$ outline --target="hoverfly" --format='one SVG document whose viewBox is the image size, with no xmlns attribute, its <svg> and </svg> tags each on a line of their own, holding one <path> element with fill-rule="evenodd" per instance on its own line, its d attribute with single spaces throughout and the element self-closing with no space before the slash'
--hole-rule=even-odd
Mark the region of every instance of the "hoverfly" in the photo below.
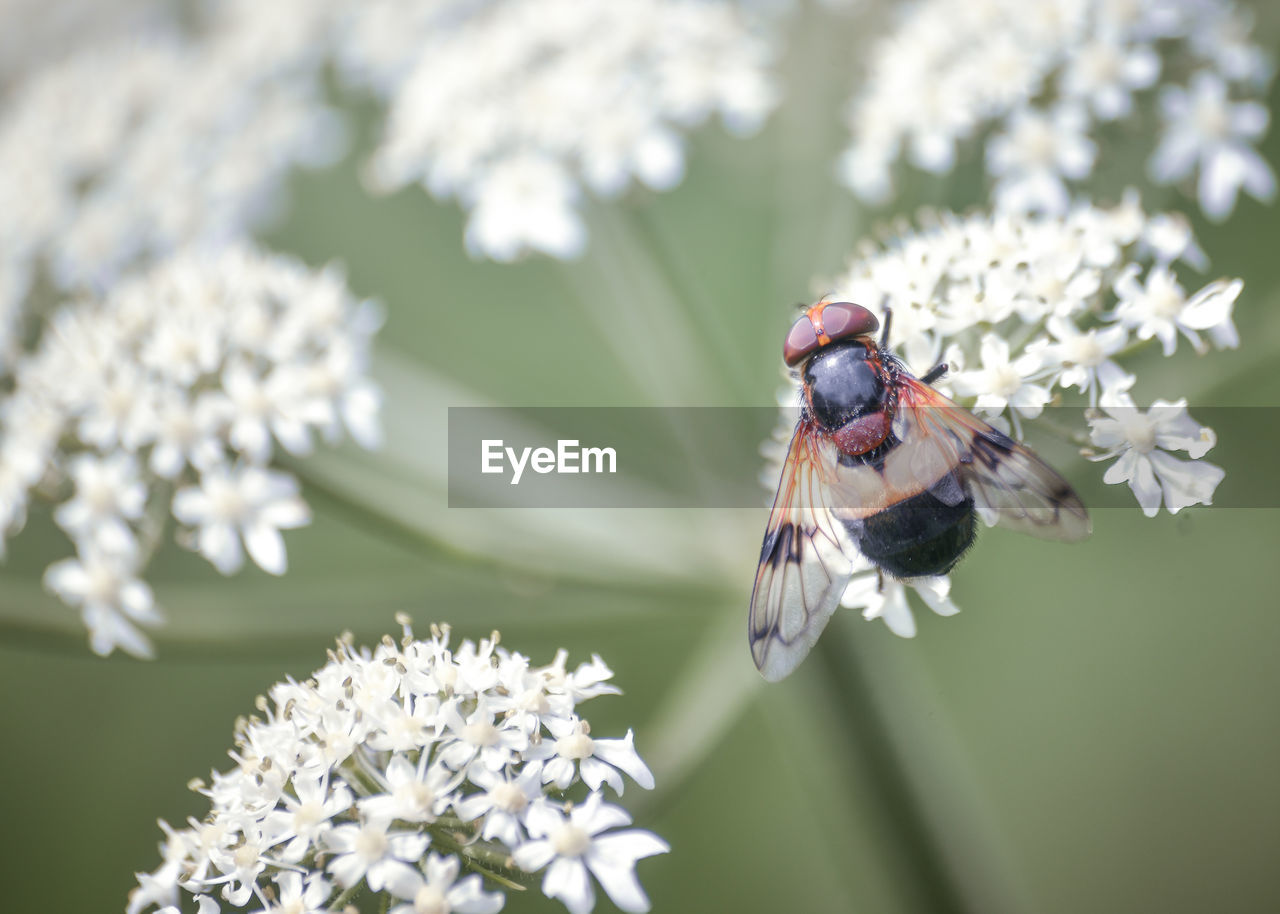
<svg viewBox="0 0 1280 914">
<path fill-rule="evenodd" d="M 802 381 L 801 414 L 790 443 L 764 539 L 750 605 L 749 638 L 754 661 L 766 679 L 777 681 L 792 672 L 816 642 L 852 576 L 853 557 L 859 552 L 883 573 L 901 579 L 949 572 L 975 540 L 978 518 L 1047 539 L 1080 540 L 1092 529 L 1086 509 L 1067 481 L 1025 447 L 947 399 L 930 386 L 948 370 L 944 363 L 917 379 L 886 349 L 891 316 L 888 312 L 879 343 L 873 337 L 880 323 L 868 309 L 855 303 L 822 301 L 807 309 L 784 339 L 784 360 Z"/>
</svg>

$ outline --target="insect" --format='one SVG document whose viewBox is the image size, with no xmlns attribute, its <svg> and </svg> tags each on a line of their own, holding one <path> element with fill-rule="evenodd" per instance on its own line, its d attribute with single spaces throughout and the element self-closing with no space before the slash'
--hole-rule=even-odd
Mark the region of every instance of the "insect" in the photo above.
<svg viewBox="0 0 1280 914">
<path fill-rule="evenodd" d="M 816 642 L 852 576 L 854 555 L 860 553 L 883 573 L 899 579 L 950 572 L 975 540 L 978 518 L 1047 539 L 1080 540 L 1092 529 L 1085 507 L 1066 480 L 1025 447 L 947 399 L 930 386 L 948 370 L 942 363 L 917 379 L 886 348 L 892 313 L 886 312 L 884 332 L 877 343 L 878 318 L 866 308 L 855 303 L 822 301 L 808 308 L 789 331 L 783 346 L 785 364 L 799 372 L 802 388 L 801 414 L 790 443 L 764 539 L 750 605 L 749 638 L 754 661 L 766 679 L 777 681 L 792 672 Z"/>
</svg>

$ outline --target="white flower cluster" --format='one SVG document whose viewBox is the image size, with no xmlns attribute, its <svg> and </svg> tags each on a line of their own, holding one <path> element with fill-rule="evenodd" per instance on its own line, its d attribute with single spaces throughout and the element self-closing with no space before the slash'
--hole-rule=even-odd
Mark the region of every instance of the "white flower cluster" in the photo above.
<svg viewBox="0 0 1280 914">
<path fill-rule="evenodd" d="M 1262 201 L 1273 198 L 1274 174 L 1254 147 L 1269 126 L 1265 98 L 1273 70 L 1266 54 L 1248 40 L 1251 19 L 1230 0 L 1131 0 L 1045 0 L 1030 4 L 1014 0 L 921 0 L 903 9 L 898 27 L 871 50 L 867 82 L 850 106 L 848 118 L 853 141 L 841 162 L 842 179 L 864 200 L 881 203 L 893 195 L 893 164 L 904 155 L 913 166 L 935 174 L 951 171 L 957 159 L 957 143 L 993 129 L 985 142 L 985 163 L 998 207 L 1062 214 L 1068 207 L 1068 184 L 1091 176 L 1098 156 L 1100 125 L 1142 114 L 1134 99 L 1158 90 L 1159 140 L 1148 161 L 1149 177 L 1159 185 L 1195 180 L 1200 208 L 1213 220 L 1229 216 L 1241 190 Z"/>
<path fill-rule="evenodd" d="M 566 257 L 581 251 L 586 237 L 576 208 L 582 183 L 603 196 L 621 193 L 633 179 L 662 190 L 679 182 L 683 168 L 681 132 L 717 113 L 734 130 L 755 128 L 770 108 L 775 94 L 766 73 L 770 50 L 735 4 L 722 0 L 618 0 L 604 5 L 565 0 L 448 0 L 407 4 L 400 0 L 262 3 L 226 0 L 201 6 L 186 30 L 160 16 L 145 26 L 72 45 L 73 51 L 18 78 L 0 110 L 0 377 L 13 359 L 27 297 L 43 274 L 60 290 L 101 289 L 127 267 L 190 244 L 238 238 L 275 210 L 291 167 L 329 163 L 344 147 L 342 122 L 325 102 L 327 65 L 348 85 L 373 89 L 389 107 L 389 126 L 368 172 L 385 189 L 420 181 L 438 197 L 457 197 L 468 210 L 467 246 L 474 254 L 508 260 L 531 250 Z M 26 32 L 19 8 L 12 23 L 0 20 L 14 35 Z"/>
<path fill-rule="evenodd" d="M 935 386 L 988 421 L 1020 437 L 1023 423 L 1039 419 L 1050 404 L 1083 405 L 1081 427 L 1064 431 L 1078 445 L 1092 444 L 1092 460 L 1118 459 L 1102 477 L 1107 484 L 1128 482 L 1145 513 L 1154 516 L 1162 502 L 1172 514 L 1192 504 L 1209 504 L 1224 471 L 1201 458 L 1215 443 L 1214 434 L 1187 416 L 1184 403 L 1157 402 L 1147 414 L 1135 408 L 1130 392 L 1137 379 L 1119 361 L 1141 344 L 1158 339 L 1165 357 L 1175 355 L 1181 337 L 1200 355 L 1210 347 L 1236 347 L 1238 340 L 1231 313 L 1242 286 L 1241 280 L 1217 280 L 1188 295 L 1174 268 L 1204 261 L 1185 220 L 1173 215 L 1146 215 L 1132 193 L 1118 208 L 1078 205 L 1063 216 L 1034 216 L 1009 213 L 933 216 L 922 230 L 901 235 L 885 245 L 867 244 L 843 276 L 823 284 L 827 299 L 860 302 L 877 311 L 892 307 L 892 346 L 917 376 L 944 360 L 950 371 Z M 844 605 L 862 607 L 867 618 L 882 617 L 893 631 L 908 638 L 916 632 L 902 581 L 888 580 L 880 590 L 870 562 L 845 593 Z M 794 424 L 799 380 L 793 376 L 780 398 L 784 416 L 764 453 L 771 459 L 761 478 L 774 487 Z M 955 613 L 946 577 L 909 581 L 926 604 L 943 616 Z M 1188 451 L 1189 461 L 1170 456 L 1168 450 Z"/>
<path fill-rule="evenodd" d="M 393 914 L 490 914 L 503 906 L 503 894 L 485 890 L 484 877 L 501 886 L 541 871 L 543 892 L 579 914 L 594 907 L 593 875 L 614 902 L 625 911 L 646 911 L 650 905 L 634 873 L 637 860 L 669 850 L 665 842 L 646 830 L 618 829 L 632 821 L 624 810 L 603 800 L 602 784 L 622 794 L 622 772 L 647 789 L 653 778 L 634 748 L 631 730 L 621 739 L 595 739 L 576 706 L 594 696 L 619 693 L 608 681 L 613 674 L 598 656 L 569 672 L 564 650 L 549 665 L 534 667 L 528 658 L 498 646 L 498 636 L 450 649 L 448 627 L 433 627 L 430 640 L 417 640 L 403 617 L 404 636 L 398 644 L 388 636 L 373 652 L 341 641 L 329 661 L 306 682 L 278 682 L 257 706 L 262 715 L 239 724 L 234 767 L 195 787 L 212 801 L 209 815 L 181 830 L 167 826 L 160 868 L 140 877 L 126 910 L 132 914 L 156 908 L 173 914 L 195 903 L 201 914 L 217 912 L 222 905 L 266 911 L 335 912 L 362 892 L 379 894 Z M 579 803 L 569 797 L 579 782 L 591 792 Z"/>
<path fill-rule="evenodd" d="M 161 257 L 187 245 L 237 238 L 271 209 L 285 175 L 294 164 L 327 162 L 338 147 L 337 121 L 305 81 L 284 79 L 245 67 L 232 39 L 195 42 L 162 30 L 89 45 L 62 61 L 38 70 L 15 90 L 0 113 L 0 375 L 11 360 L 23 305 L 38 277 L 46 276 L 59 291 L 102 290 L 128 267 L 149 256 Z"/>
<path fill-rule="evenodd" d="M 382 318 L 372 302 L 354 303 L 338 270 L 315 272 L 294 261 L 238 247 L 218 253 L 190 253 L 118 283 L 106 298 L 68 305 L 50 317 L 36 351 L 16 365 L 14 390 L 0 405 L 0 557 L 6 537 L 22 528 L 32 492 L 60 501 L 53 517 L 75 544 L 77 556 L 49 566 L 45 585 L 81 611 L 94 651 L 105 655 L 118 646 L 133 654 L 148 655 L 151 646 L 137 626 L 161 621 L 152 593 L 138 575 L 160 540 L 170 510 L 180 525 L 180 536 L 227 575 L 243 565 L 243 546 L 261 568 L 279 575 L 286 567 L 280 529 L 305 525 L 309 514 L 292 476 L 269 468 L 276 444 L 295 456 L 309 452 L 316 433 L 332 443 L 346 431 L 365 447 L 377 444 L 379 393 L 365 373 L 371 338 Z"/>
<path fill-rule="evenodd" d="M 634 181 L 659 191 L 674 187 L 684 175 L 682 132 L 716 114 L 736 133 L 755 130 L 774 103 L 775 91 L 766 75 L 770 46 L 750 30 L 740 9 L 731 3 L 681 0 L 616 0 L 587 5 L 575 0 L 506 0 L 479 8 L 450 27 L 426 31 L 402 79 L 393 84 L 388 127 L 367 171 L 373 186 L 389 191 L 418 181 L 436 198 L 456 197 L 469 212 L 465 240 L 470 253 L 507 262 L 531 250 L 566 259 L 583 251 L 586 233 L 577 209 L 582 184 L 601 197 L 616 197 Z M 403 42 L 385 33 L 402 28 L 395 16 L 369 13 L 346 51 L 347 60 L 377 59 Z"/>
</svg>

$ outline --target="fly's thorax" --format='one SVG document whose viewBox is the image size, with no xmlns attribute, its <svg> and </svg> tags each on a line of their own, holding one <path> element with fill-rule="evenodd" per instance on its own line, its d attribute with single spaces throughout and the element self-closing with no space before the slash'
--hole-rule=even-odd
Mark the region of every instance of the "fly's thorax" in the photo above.
<svg viewBox="0 0 1280 914">
<path fill-rule="evenodd" d="M 825 431 L 833 433 L 852 421 L 884 409 L 889 391 L 886 369 L 874 347 L 861 340 L 852 340 L 823 347 L 805 365 L 802 376 L 806 403 L 814 419 Z"/>
</svg>

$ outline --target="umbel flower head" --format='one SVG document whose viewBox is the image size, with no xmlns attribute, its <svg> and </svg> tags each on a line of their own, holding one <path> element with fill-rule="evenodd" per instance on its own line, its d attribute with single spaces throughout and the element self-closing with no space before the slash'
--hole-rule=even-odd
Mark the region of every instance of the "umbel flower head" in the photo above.
<svg viewBox="0 0 1280 914">
<path fill-rule="evenodd" d="M 315 272 L 290 259 L 242 247 L 182 254 L 118 283 L 104 299 L 87 298 L 58 310 L 44 327 L 36 350 L 16 364 L 14 391 L 0 403 L 0 555 L 6 538 L 21 530 L 32 495 L 57 502 L 53 517 L 75 546 L 76 556 L 50 565 L 45 585 L 82 614 L 94 651 L 105 655 L 117 647 L 144 656 L 151 648 L 140 628 L 163 621 L 142 571 L 173 516 L 180 540 L 229 575 L 250 559 L 269 573 L 283 574 L 287 559 L 280 531 L 306 525 L 310 516 L 294 476 L 270 467 L 277 448 L 299 457 L 310 452 L 317 437 L 333 444 L 347 433 L 368 448 L 378 444 L 379 392 L 366 375 L 370 339 L 382 320 L 377 306 L 353 301 L 338 270 Z"/>
<path fill-rule="evenodd" d="M 864 85 L 851 103 L 848 116 L 852 142 L 842 161 L 843 180 L 864 200 L 883 203 L 893 195 L 893 165 L 902 158 L 923 171 L 942 174 L 954 168 L 961 143 L 980 138 L 996 205 L 1014 210 L 1065 213 L 1070 201 L 1069 187 L 1090 178 L 1105 144 L 1102 127 L 1109 122 L 1128 121 L 1157 137 L 1148 154 L 1147 174 L 1155 184 L 1185 184 L 1211 219 L 1227 218 L 1241 192 L 1269 201 L 1275 193 L 1275 176 L 1255 148 L 1269 125 L 1264 101 L 1273 68 L 1264 50 L 1247 40 L 1252 20 L 1230 0 L 1177 0 L 1115 3 L 1104 0 L 1042 0 L 1031 5 L 1013 0 L 920 0 L 900 8 L 898 28 L 872 46 Z"/>
<path fill-rule="evenodd" d="M 392 190 L 417 182 L 438 198 L 457 198 L 469 212 L 465 240 L 470 253 L 506 262 L 532 250 L 563 258 L 578 255 L 585 246 L 585 230 L 577 210 L 583 186 L 601 197 L 615 197 L 635 182 L 659 191 L 678 185 L 684 173 L 683 132 L 717 114 L 735 133 L 754 131 L 772 107 L 776 93 L 767 74 L 771 46 L 752 30 L 740 6 L 722 2 L 687 3 L 682 0 L 617 0 L 595 4 L 566 0 L 502 0 L 483 6 L 453 3 L 459 14 L 448 25 L 438 17 L 426 22 L 416 54 L 399 78 L 374 85 L 391 98 L 387 128 L 367 172 L 372 187 Z M 368 14 L 343 50 L 345 60 L 367 71 L 385 72 L 386 47 L 401 44 L 386 32 L 401 29 L 400 17 Z"/>
<path fill-rule="evenodd" d="M 492 914 L 504 905 L 503 889 L 540 875 L 542 891 L 578 914 L 594 908 L 593 879 L 625 911 L 647 911 L 650 905 L 634 873 L 637 860 L 669 850 L 665 842 L 646 830 L 629 829 L 629 814 L 605 800 L 601 784 L 622 793 L 620 771 L 648 789 L 653 777 L 634 749 L 631 731 L 622 739 L 596 738 L 577 707 L 593 697 L 619 692 L 608 681 L 613 674 L 598 656 L 570 671 L 564 651 L 543 667 L 499 645 L 499 635 L 451 647 L 448 626 L 433 626 L 430 639 L 417 640 L 406 617 L 399 643 L 388 636 L 372 651 L 340 639 L 328 662 L 305 682 L 280 681 L 258 703 L 259 716 L 239 721 L 233 767 L 194 787 L 210 799 L 210 813 L 179 830 L 160 822 L 165 834 L 160 868 L 139 877 L 126 912 L 198 910 L 202 914 L 226 909 L 340 911 L 347 902 L 372 895 L 397 914 L 454 911 L 464 914 Z"/>
<path fill-rule="evenodd" d="M 371 185 L 388 190 L 419 182 L 438 198 L 455 198 L 468 210 L 467 249 L 475 255 L 507 261 L 532 250 L 565 258 L 581 251 L 586 239 L 578 208 L 584 186 L 600 196 L 616 196 L 633 183 L 668 190 L 683 178 L 683 133 L 715 116 L 738 133 L 753 130 L 770 110 L 776 93 L 767 72 L 772 50 L 738 5 L 724 0 L 619 0 L 598 4 L 561 0 L 512 0 L 405 3 L 400 0 L 334 0 L 330 2 L 227 0 L 197 5 L 185 22 L 169 21 L 158 10 L 151 24 L 84 42 L 17 80 L 0 115 L 0 368 L 14 338 L 13 323 L 42 266 L 62 290 L 111 281 L 126 267 L 192 243 L 224 240 L 246 234 L 274 212 L 292 166 L 330 164 L 346 145 L 342 121 L 326 101 L 330 76 L 349 88 L 373 93 L 388 110 L 386 129 L 368 169 Z M 87 97 L 96 103 L 84 110 L 66 100 Z M 10 30 L 23 32 L 21 15 Z"/>
<path fill-rule="evenodd" d="M 844 275 L 822 284 L 828 296 L 893 310 L 894 341 L 909 370 L 918 375 L 944 360 L 950 371 L 935 386 L 989 422 L 1021 438 L 1024 425 L 1040 422 L 1049 404 L 1081 404 L 1079 428 L 1050 427 L 1083 448 L 1095 460 L 1119 458 L 1102 477 L 1107 484 L 1129 483 L 1145 513 L 1155 515 L 1162 502 L 1172 514 L 1193 504 L 1209 504 L 1224 471 L 1202 459 L 1215 442 L 1214 434 L 1187 415 L 1184 400 L 1172 405 L 1158 400 L 1148 415 L 1136 408 L 1130 393 L 1138 379 L 1121 364 L 1138 346 L 1159 340 L 1162 355 L 1203 355 L 1211 346 L 1233 347 L 1239 344 L 1231 313 L 1243 283 L 1220 278 L 1189 294 L 1178 276 L 1205 259 L 1183 218 L 1145 213 L 1132 193 L 1114 209 L 1080 204 L 1061 217 L 1010 214 L 922 215 L 923 228 L 859 250 Z M 896 634 L 911 637 L 916 630 L 906 596 L 909 587 L 940 616 L 957 613 L 946 576 L 878 582 L 873 564 L 859 556 L 859 573 L 844 593 L 843 605 L 860 608 L 866 618 L 882 618 Z M 772 488 L 794 426 L 799 381 L 793 376 L 779 398 L 783 417 L 765 451 L 770 460 L 761 477 Z M 1167 449 L 1187 450 L 1190 460 L 1169 456 Z"/>
</svg>

